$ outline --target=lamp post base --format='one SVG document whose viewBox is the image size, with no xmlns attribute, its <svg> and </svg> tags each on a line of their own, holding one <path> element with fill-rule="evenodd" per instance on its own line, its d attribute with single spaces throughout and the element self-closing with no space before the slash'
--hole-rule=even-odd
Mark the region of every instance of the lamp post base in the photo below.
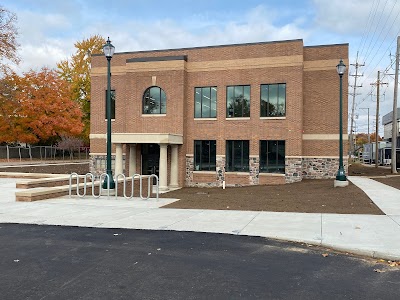
<svg viewBox="0 0 400 300">
<path fill-rule="evenodd" d="M 334 187 L 345 187 L 349 185 L 349 182 L 347 180 L 341 181 L 343 180 L 334 180 Z"/>
</svg>

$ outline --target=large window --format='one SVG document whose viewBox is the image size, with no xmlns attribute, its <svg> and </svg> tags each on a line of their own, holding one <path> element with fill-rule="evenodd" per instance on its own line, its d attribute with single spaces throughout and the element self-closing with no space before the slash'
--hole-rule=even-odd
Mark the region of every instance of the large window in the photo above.
<svg viewBox="0 0 400 300">
<path fill-rule="evenodd" d="M 115 96 L 116 98 L 115 90 L 111 90 L 111 119 L 115 119 Z M 105 92 L 105 119 L 107 119 L 107 89 Z"/>
<path fill-rule="evenodd" d="M 267 173 L 285 173 L 285 141 L 279 140 L 273 140 L 267 141 L 263 140 L 265 141 L 260 141 L 260 159 L 259 168 L 260 172 Z"/>
<path fill-rule="evenodd" d="M 261 117 L 281 117 L 286 115 L 286 86 L 285 82 L 280 84 L 265 84 L 261 85 Z"/>
<path fill-rule="evenodd" d="M 217 93 L 217 87 L 195 87 L 195 118 L 216 118 L 216 113 Z"/>
<path fill-rule="evenodd" d="M 249 84 L 244 86 L 228 86 L 227 89 L 226 100 L 227 98 L 227 117 L 250 117 L 250 88 Z"/>
<path fill-rule="evenodd" d="M 226 143 L 226 171 L 249 171 L 249 140 L 228 140 Z"/>
<path fill-rule="evenodd" d="M 209 171 L 216 170 L 216 140 L 194 140 L 195 151 L 194 152 L 195 162 L 194 171 Z"/>
<path fill-rule="evenodd" d="M 166 95 L 164 91 L 160 88 L 155 86 L 148 88 L 145 92 L 143 96 L 143 114 L 165 114 L 166 112 Z"/>
</svg>

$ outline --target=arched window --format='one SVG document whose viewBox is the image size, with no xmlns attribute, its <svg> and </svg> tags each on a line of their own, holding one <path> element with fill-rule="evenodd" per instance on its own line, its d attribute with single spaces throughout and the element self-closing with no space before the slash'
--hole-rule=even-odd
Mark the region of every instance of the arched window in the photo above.
<svg viewBox="0 0 400 300">
<path fill-rule="evenodd" d="M 166 94 L 160 87 L 154 86 L 149 88 L 144 92 L 143 99 L 143 114 L 165 114 L 166 112 Z"/>
</svg>

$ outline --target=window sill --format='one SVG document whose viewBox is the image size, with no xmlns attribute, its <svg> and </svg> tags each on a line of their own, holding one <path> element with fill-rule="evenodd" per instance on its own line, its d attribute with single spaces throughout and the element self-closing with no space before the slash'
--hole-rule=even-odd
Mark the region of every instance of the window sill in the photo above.
<svg viewBox="0 0 400 300">
<path fill-rule="evenodd" d="M 225 173 L 229 175 L 229 174 L 234 175 L 241 175 L 245 176 L 244 175 L 248 176 L 249 175 L 249 171 L 243 172 L 245 171 L 240 172 L 236 171 L 226 171 Z"/>
<path fill-rule="evenodd" d="M 259 176 L 274 177 L 283 177 L 286 175 L 283 173 L 261 173 L 260 171 Z"/>
<path fill-rule="evenodd" d="M 114 122 L 115 120 L 116 119 L 111 119 L 111 122 Z M 105 119 L 105 122 L 107 122 L 107 119 Z"/>
<path fill-rule="evenodd" d="M 286 115 L 285 117 L 260 117 L 261 120 L 284 120 L 286 119 Z"/>
<path fill-rule="evenodd" d="M 164 117 L 167 115 L 165 114 L 142 114 L 142 117 Z"/>
<path fill-rule="evenodd" d="M 193 174 L 204 174 L 215 175 L 216 171 L 193 171 Z"/>
<path fill-rule="evenodd" d="M 250 120 L 250 117 L 230 117 L 232 118 L 226 117 L 226 120 Z"/>
<path fill-rule="evenodd" d="M 215 121 L 218 119 L 216 118 L 194 118 L 195 121 Z"/>
</svg>

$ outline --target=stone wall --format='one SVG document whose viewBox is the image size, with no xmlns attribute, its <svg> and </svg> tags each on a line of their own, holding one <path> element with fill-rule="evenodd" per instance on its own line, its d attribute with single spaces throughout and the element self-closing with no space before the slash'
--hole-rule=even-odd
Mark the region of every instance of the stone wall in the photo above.
<svg viewBox="0 0 400 300">
<path fill-rule="evenodd" d="M 259 157 L 257 156 L 251 156 L 249 160 L 250 177 L 249 180 L 250 185 L 258 185 L 259 183 Z"/>
<path fill-rule="evenodd" d="M 298 182 L 302 180 L 302 159 L 303 158 L 300 157 L 296 158 L 286 158 L 285 161 L 285 179 L 286 183 L 289 183 Z"/>
<path fill-rule="evenodd" d="M 303 172 L 302 171 L 303 178 L 308 179 L 332 179 L 336 176 L 339 166 L 339 158 L 303 158 L 302 162 L 302 166 Z M 344 168 L 347 175 L 348 173 L 348 163 L 347 159 L 344 159 Z"/>
<path fill-rule="evenodd" d="M 194 163 L 194 159 L 193 155 L 189 156 L 189 155 L 186 156 L 186 160 L 185 185 L 188 186 L 192 186 L 193 180 Z"/>
</svg>

